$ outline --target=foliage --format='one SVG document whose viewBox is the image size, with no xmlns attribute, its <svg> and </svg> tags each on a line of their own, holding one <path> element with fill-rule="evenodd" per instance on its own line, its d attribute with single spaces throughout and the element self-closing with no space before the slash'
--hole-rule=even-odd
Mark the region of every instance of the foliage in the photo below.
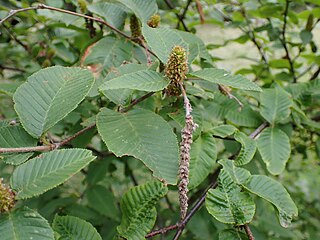
<svg viewBox="0 0 320 240">
<path fill-rule="evenodd" d="M 319 39 L 320 5 L 318 1 L 288 0 L 240 0 L 236 1 L 200 0 L 189 1 L 149 0 L 42 0 L 0 1 L 0 126 L 0 182 L 0 239 L 144 239 L 164 235 L 165 239 L 268 239 L 320 239 L 320 210 L 319 177 L 320 139 L 318 134 L 320 129 L 320 70 Z"/>
</svg>

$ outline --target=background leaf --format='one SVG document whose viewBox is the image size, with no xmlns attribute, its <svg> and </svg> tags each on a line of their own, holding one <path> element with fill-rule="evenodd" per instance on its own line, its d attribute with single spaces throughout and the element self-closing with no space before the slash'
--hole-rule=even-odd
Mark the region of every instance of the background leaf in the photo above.
<svg viewBox="0 0 320 240">
<path fill-rule="evenodd" d="M 228 86 L 239 89 L 255 91 L 262 91 L 260 87 L 246 78 L 240 75 L 233 76 L 229 73 L 224 70 L 215 68 L 206 68 L 201 70 L 190 73 L 189 74 L 189 75 L 200 78 L 207 81 L 218 84 L 220 84 Z"/>
<path fill-rule="evenodd" d="M 70 112 L 75 109 L 88 93 L 94 81 L 92 74 L 87 70 L 75 67 L 71 68 L 58 66 L 45 68 L 30 76 L 27 81 L 19 87 L 14 95 L 15 109 L 18 114 L 24 128 L 34 137 L 40 137 L 45 132 L 66 116 Z"/>
<path fill-rule="evenodd" d="M 265 89 L 260 95 L 261 105 L 261 109 L 260 113 L 269 123 L 273 124 L 277 122 L 281 121 L 287 118 L 290 114 L 290 108 L 292 105 L 292 101 L 289 94 L 283 90 L 279 88 L 276 88 L 272 89 Z"/>
<path fill-rule="evenodd" d="M 53 227 L 54 231 L 58 233 L 59 237 L 55 239 L 59 240 L 66 239 L 89 240 L 102 240 L 101 236 L 99 234 L 95 228 L 88 222 L 77 217 L 71 216 L 60 216 L 56 215 L 54 219 L 52 227 Z"/>
<path fill-rule="evenodd" d="M 121 236 L 127 239 L 144 239 L 145 235 L 150 231 L 155 223 L 157 214 L 156 210 L 155 205 L 159 199 L 165 196 L 168 190 L 166 186 L 162 183 L 158 181 L 152 181 L 139 186 L 130 189 L 122 198 L 120 207 L 122 212 L 122 218 L 121 225 L 118 226 L 117 230 Z"/>
<path fill-rule="evenodd" d="M 188 55 L 189 49 L 188 45 L 180 35 L 175 31 L 171 29 L 163 27 L 156 28 L 152 28 L 145 24 L 144 24 L 142 28 L 142 32 L 145 39 L 147 43 L 151 49 L 163 63 L 167 63 L 170 54 L 173 48 L 173 47 L 178 45 L 184 48 L 186 48 L 185 49 Z"/>
<path fill-rule="evenodd" d="M 116 206 L 114 197 L 112 191 L 109 191 L 104 187 L 100 185 L 97 185 L 89 187 L 85 193 L 87 197 L 89 206 L 94 209 L 98 212 L 104 215 L 113 219 L 118 219 L 118 214 L 119 212 L 117 206 Z"/>
<path fill-rule="evenodd" d="M 217 156 L 216 144 L 214 138 L 209 134 L 202 134 L 192 143 L 191 147 L 189 173 L 189 180 L 188 189 L 192 189 L 199 185 L 208 175 L 213 170 Z"/>
<path fill-rule="evenodd" d="M 129 101 L 131 95 L 132 95 L 133 91 L 132 89 L 128 89 L 122 88 L 123 89 L 118 89 L 108 90 L 100 89 L 100 92 L 106 96 L 109 99 L 115 103 L 119 105 L 125 105 L 130 102 Z M 119 67 L 109 72 L 105 79 L 101 82 L 106 83 L 125 74 L 131 74 L 138 71 L 145 70 L 146 70 L 147 66 L 142 64 L 136 64 L 132 63 L 134 64 L 126 64 Z M 98 86 L 102 86 L 105 84 L 101 84 Z"/>
<path fill-rule="evenodd" d="M 88 5 L 88 10 L 91 12 L 101 16 L 102 17 L 110 24 L 116 28 L 121 29 L 123 28 L 126 16 L 127 16 L 126 12 L 119 6 L 117 4 L 106 2 L 99 2 L 101 3 L 91 4 L 93 5 Z"/>
<path fill-rule="evenodd" d="M 37 142 L 37 140 L 33 138 L 20 126 L 10 126 L 10 125 L 6 127 L 0 127 L 0 146 L 3 148 L 14 148 L 29 147 L 36 146 Z M 30 157 L 34 154 L 30 152 L 28 153 L 4 153 L 0 154 L 4 161 L 9 164 L 18 165 L 24 162 Z"/>
<path fill-rule="evenodd" d="M 29 198 L 45 192 L 53 188 L 67 180 L 73 175 L 79 171 L 96 158 L 88 150 L 82 149 L 74 149 L 55 150 L 50 152 L 41 154 L 37 157 L 32 159 L 16 168 L 13 173 L 11 180 L 11 186 L 18 192 L 17 199 Z"/>
<path fill-rule="evenodd" d="M 144 23 L 146 23 L 149 18 L 158 11 L 158 9 L 157 4 L 155 0 L 147 0 L 149 1 L 141 0 L 116 0 L 120 2 L 128 8 Z"/>
<path fill-rule="evenodd" d="M 268 171 L 274 175 L 280 174 L 285 168 L 286 163 L 289 159 L 291 150 L 289 137 L 281 129 L 274 127 L 268 127 L 261 133 L 257 141 L 258 149 L 267 167 Z"/>
<path fill-rule="evenodd" d="M 3 214 L 0 215 L 0 226 L 1 240 L 24 240 L 28 239 L 39 240 L 54 240 L 54 233 L 46 219 L 45 219 L 37 212 L 26 207 L 24 207 L 19 209 L 15 209 L 14 211 Z"/>
</svg>

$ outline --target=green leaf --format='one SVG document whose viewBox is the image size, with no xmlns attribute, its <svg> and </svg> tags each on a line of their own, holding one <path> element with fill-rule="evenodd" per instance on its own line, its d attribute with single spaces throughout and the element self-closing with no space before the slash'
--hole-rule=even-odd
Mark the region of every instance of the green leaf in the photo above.
<svg viewBox="0 0 320 240">
<path fill-rule="evenodd" d="M 146 70 L 147 66 L 142 64 L 137 64 L 133 63 L 131 64 L 126 64 L 119 67 L 109 72 L 105 79 L 102 81 L 105 82 L 105 83 L 114 79 L 122 76 L 123 75 L 131 74 L 138 71 L 145 70 Z M 106 97 L 115 103 L 119 105 L 126 105 L 129 101 L 131 95 L 132 95 L 133 91 L 132 89 L 128 89 L 122 88 L 123 89 L 105 90 L 100 90 Z"/>
<path fill-rule="evenodd" d="M 126 113 L 119 113 L 104 107 L 97 116 L 97 127 L 100 135 L 110 151 L 119 156 L 129 155 L 141 160 L 149 169 L 153 171 L 153 175 L 159 179 L 163 179 L 170 184 L 176 184 L 177 178 L 179 155 L 178 143 L 176 137 L 169 124 L 158 115 L 147 110 L 140 109 L 136 109 Z"/>
<path fill-rule="evenodd" d="M 238 166 L 244 165 L 250 162 L 252 159 L 256 151 L 256 141 L 252 139 L 245 134 L 241 132 L 237 132 L 234 136 L 237 142 L 238 141 L 241 145 L 241 149 L 237 157 L 234 161 L 235 165 Z"/>
<path fill-rule="evenodd" d="M 59 240 L 63 240 L 65 239 L 72 240 L 102 240 L 101 236 L 99 234 L 95 228 L 88 222 L 77 217 L 71 216 L 60 216 L 56 215 L 54 219 L 52 227 L 53 227 L 54 231 L 58 233 L 59 237 L 55 239 Z"/>
<path fill-rule="evenodd" d="M 13 95 L 16 90 L 21 84 L 21 82 L 3 82 L 5 83 L 0 83 L 0 93 L 6 94 L 10 96 L 14 96 Z"/>
<path fill-rule="evenodd" d="M 33 138 L 20 126 L 9 126 L 7 127 L 0 127 L 0 146 L 3 148 L 12 148 L 31 147 L 36 146 L 37 142 L 37 140 Z M 24 162 L 30 157 L 34 154 L 32 152 L 30 153 L 4 153 L 0 154 L 4 161 L 9 164 L 18 165 Z"/>
<path fill-rule="evenodd" d="M 85 57 L 83 61 L 83 65 L 93 65 L 103 73 L 104 75 L 114 67 L 118 67 L 122 65 L 124 61 L 130 61 L 132 57 L 132 43 L 128 42 L 123 39 L 120 39 L 113 37 L 108 36 L 101 39 L 92 46 L 92 47 L 88 49 L 88 53 Z"/>
<path fill-rule="evenodd" d="M 274 175 L 280 174 L 285 168 L 286 163 L 289 159 L 291 150 L 289 137 L 279 128 L 272 128 L 270 127 L 263 130 L 258 139 L 257 142 L 258 149 L 267 167 L 268 171 Z"/>
<path fill-rule="evenodd" d="M 207 81 L 218 84 L 220 84 L 228 86 L 239 89 L 255 91 L 262 91 L 261 88 L 254 83 L 247 79 L 241 75 L 232 76 L 232 75 L 224 70 L 220 69 L 212 68 L 207 68 L 191 73 L 189 75 L 200 78 Z"/>
<path fill-rule="evenodd" d="M 117 89 L 128 89 L 146 91 L 159 91 L 165 88 L 169 83 L 170 82 L 166 80 L 163 75 L 154 71 L 148 70 L 141 70 L 132 73 L 124 74 L 118 77 L 112 79 L 106 82 L 99 87 L 100 91 L 105 91 Z"/>
<path fill-rule="evenodd" d="M 56 150 L 42 154 L 17 167 L 13 173 L 11 180 L 11 186 L 18 192 L 17 199 L 23 199 L 32 197 L 43 193 L 53 188 L 67 180 L 95 159 L 90 150 L 80 149 L 64 149 L 62 150 Z"/>
<path fill-rule="evenodd" d="M 151 181 L 142 185 L 131 188 L 122 198 L 120 206 L 122 213 L 122 219 L 121 224 L 116 228 L 121 236 L 127 239 L 145 239 L 145 235 L 152 229 L 154 225 L 156 220 L 157 212 L 155 206 L 159 199 L 163 197 L 167 194 L 168 190 L 166 186 L 162 183 L 158 181 Z"/>
<path fill-rule="evenodd" d="M 280 222 L 281 226 L 288 227 L 293 217 L 298 216 L 298 210 L 295 204 L 292 200 L 289 194 L 283 186 L 278 182 L 266 176 L 260 175 L 252 175 L 252 177 L 247 183 L 243 185 L 246 189 L 268 201 L 274 205 L 278 211 L 278 215 Z"/>
<path fill-rule="evenodd" d="M 141 0 L 116 0 L 118 1 L 125 5 L 128 8 L 144 23 L 146 23 L 148 19 L 158 11 L 158 9 L 157 4 L 155 0 L 147 0 L 149 1 Z"/>
<path fill-rule="evenodd" d="M 126 16 L 127 16 L 126 12 L 119 6 L 113 3 L 103 2 L 99 2 L 101 3 L 91 4 L 93 5 L 88 5 L 88 10 L 91 12 L 101 16 L 102 17 L 110 24 L 116 28 L 119 29 L 123 28 Z"/>
<path fill-rule="evenodd" d="M 218 180 L 218 189 L 210 189 L 207 194 L 206 201 L 206 207 L 209 213 L 213 216 L 219 221 L 224 223 L 238 225 L 243 225 L 250 222 L 254 216 L 255 210 L 255 204 L 251 196 L 247 193 L 242 191 L 240 187 L 232 181 L 232 179 L 229 175 L 225 170 L 221 170 Z"/>
<path fill-rule="evenodd" d="M 220 125 L 215 127 L 211 129 L 210 128 L 210 133 L 212 133 L 214 135 L 224 138 L 233 134 L 237 129 L 237 128 L 232 125 L 228 125 L 226 124 L 224 125 Z"/>
<path fill-rule="evenodd" d="M 90 71 L 75 67 L 71 68 L 58 66 L 45 68 L 30 76 L 27 81 L 19 87 L 14 95 L 15 109 L 18 114 L 22 124 L 29 134 L 35 137 L 40 137 L 45 132 L 66 116 L 70 112 L 75 109 L 88 93 L 93 83 L 94 79 Z"/>
<path fill-rule="evenodd" d="M 219 233 L 219 240 L 248 240 L 248 239 L 247 235 L 242 232 L 238 229 L 225 229 L 220 232 Z"/>
<path fill-rule="evenodd" d="M 223 170 L 227 172 L 234 182 L 240 185 L 250 192 L 257 195 L 273 204 L 277 208 L 278 216 L 281 226 L 288 227 L 293 217 L 298 215 L 298 210 L 296 206 L 288 193 L 284 187 L 280 183 L 273 179 L 263 175 L 251 175 L 249 171 L 239 167 L 235 167 L 233 161 L 229 160 L 220 160 L 219 163 L 223 166 Z"/>
<path fill-rule="evenodd" d="M 179 34 L 188 45 L 189 50 L 188 59 L 188 63 L 191 64 L 194 60 L 195 58 L 199 57 L 205 59 L 208 63 L 213 64 L 212 58 L 208 52 L 205 45 L 201 39 L 199 38 L 194 34 L 187 32 L 176 30 L 174 31 L 178 34 Z"/>
<path fill-rule="evenodd" d="M 151 49 L 163 63 L 167 63 L 170 54 L 173 48 L 173 47 L 178 45 L 185 48 L 185 49 L 188 54 L 189 50 L 189 49 L 188 45 L 180 35 L 175 31 L 171 29 L 163 27 L 156 28 L 152 28 L 145 24 L 144 24 L 142 28 L 142 32 L 145 39 L 147 43 Z"/>
<path fill-rule="evenodd" d="M 223 167 L 223 169 L 227 172 L 234 182 L 240 185 L 241 185 L 246 182 L 251 178 L 251 173 L 247 170 L 243 168 L 237 167 L 236 167 L 232 160 L 224 159 L 220 160 L 219 161 L 219 165 L 220 163 Z"/>
<path fill-rule="evenodd" d="M 14 211 L 3 214 L 0 215 L 0 226 L 1 240 L 24 240 L 28 239 L 39 240 L 54 240 L 54 233 L 46 219 L 45 219 L 37 212 L 26 207 L 24 207 L 19 209 L 15 209 Z"/>
<path fill-rule="evenodd" d="M 263 120 L 258 112 L 254 111 L 249 107 L 248 106 L 244 106 L 240 111 L 237 109 L 230 109 L 226 115 L 226 119 L 232 123 L 238 126 L 251 127 L 256 127 L 262 124 Z"/>
<path fill-rule="evenodd" d="M 85 193 L 88 199 L 89 206 L 94 209 L 98 212 L 104 215 L 113 219 L 117 220 L 118 210 L 116 205 L 115 204 L 115 200 L 113 195 L 111 191 L 109 191 L 104 187 L 100 185 L 95 185 L 97 186 L 92 186 L 87 189 Z"/>
<path fill-rule="evenodd" d="M 313 37 L 313 36 L 312 32 L 309 31 L 305 29 L 300 32 L 300 37 L 302 41 L 303 44 L 307 44 L 311 42 Z"/>
<path fill-rule="evenodd" d="M 198 186 L 209 174 L 209 173 L 213 171 L 215 165 L 215 161 L 217 157 L 217 153 L 215 140 L 211 135 L 207 134 L 203 134 L 197 138 L 195 142 L 192 142 L 190 155 L 191 155 L 189 171 L 189 180 L 188 189 L 192 189 Z"/>
<path fill-rule="evenodd" d="M 274 123 L 279 122 L 289 117 L 290 113 L 290 108 L 292 105 L 292 101 L 289 94 L 280 88 L 278 86 L 277 88 L 271 89 L 265 89 L 260 95 L 261 105 L 261 109 L 260 113 L 269 123 L 274 124 Z"/>
</svg>

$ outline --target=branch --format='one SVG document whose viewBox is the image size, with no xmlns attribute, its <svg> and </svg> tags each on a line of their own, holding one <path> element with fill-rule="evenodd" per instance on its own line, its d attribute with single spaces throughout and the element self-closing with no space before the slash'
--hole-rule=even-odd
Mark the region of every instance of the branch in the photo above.
<svg viewBox="0 0 320 240">
<path fill-rule="evenodd" d="M 320 73 L 320 66 L 316 71 L 311 77 L 309 80 L 310 81 L 315 80 L 318 76 Z"/>
<path fill-rule="evenodd" d="M 248 224 L 245 224 L 244 227 L 247 235 L 249 239 L 250 240 L 255 240 L 255 239 Z"/>
<path fill-rule="evenodd" d="M 296 78 L 294 69 L 293 62 L 290 56 L 290 55 L 286 42 L 286 34 L 287 20 L 287 16 L 288 14 L 290 1 L 288 0 L 286 0 L 286 3 L 284 15 L 284 22 L 282 30 L 282 38 L 280 40 L 286 53 L 286 58 L 289 62 L 290 67 L 290 71 L 293 77 L 293 82 L 295 83 L 297 82 L 297 78 Z"/>
<path fill-rule="evenodd" d="M 200 21 L 202 25 L 203 24 L 205 23 L 205 20 L 202 6 L 199 0 L 196 0 L 197 9 L 200 17 Z"/>
<path fill-rule="evenodd" d="M 0 65 L 0 69 L 7 70 L 15 71 L 22 72 L 22 73 L 26 71 L 24 70 L 19 68 L 7 66 Z"/>
<path fill-rule="evenodd" d="M 176 15 L 178 19 L 177 28 L 179 27 L 179 23 L 181 22 L 185 30 L 185 31 L 189 32 L 189 30 L 184 21 L 184 16 L 180 15 L 177 13 L 174 14 Z M 164 0 L 167 6 L 172 10 L 175 8 L 171 2 L 170 0 Z M 187 6 L 189 6 L 190 3 L 189 2 Z M 188 1 L 191 2 L 190 0 Z"/>
</svg>

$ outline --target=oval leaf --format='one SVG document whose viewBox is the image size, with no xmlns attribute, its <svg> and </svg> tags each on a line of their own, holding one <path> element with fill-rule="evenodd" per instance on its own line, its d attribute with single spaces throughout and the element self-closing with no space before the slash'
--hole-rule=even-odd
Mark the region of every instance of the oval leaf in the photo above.
<svg viewBox="0 0 320 240">
<path fill-rule="evenodd" d="M 189 49 L 188 45 L 180 35 L 175 31 L 171 29 L 162 27 L 158 28 L 152 28 L 145 24 L 142 28 L 142 32 L 145 39 L 151 49 L 163 63 L 167 63 L 170 54 L 174 46 L 178 45 L 184 47 L 187 53 Z"/>
<path fill-rule="evenodd" d="M 64 149 L 62 150 L 56 150 L 42 154 L 37 157 L 32 159 L 16 168 L 11 178 L 11 186 L 18 192 L 17 199 L 29 198 L 43 193 L 53 188 L 67 180 L 95 159 L 90 150 L 80 149 Z"/>
<path fill-rule="evenodd" d="M 177 178 L 179 155 L 178 143 L 176 137 L 168 123 L 158 115 L 150 111 L 141 109 L 136 109 L 126 113 L 119 113 L 109 109 L 103 108 L 97 117 L 97 126 L 99 133 L 106 144 L 109 150 L 118 156 L 122 156 L 129 155 L 139 159 L 152 171 L 154 176 L 160 179 L 164 179 L 168 184 L 176 184 Z"/>
<path fill-rule="evenodd" d="M 14 210 L 14 211 L 4 214 L 0 214 L 0 232 L 1 240 L 24 240 L 28 239 L 39 240 L 54 240 L 54 233 L 46 219 L 45 219 L 39 214 L 37 212 L 26 207 L 22 207 L 24 208 Z"/>
<path fill-rule="evenodd" d="M 206 201 L 206 207 L 209 213 L 213 216 L 219 221 L 225 223 L 239 225 L 243 225 L 250 222 L 254 216 L 255 210 L 255 204 L 251 196 L 247 193 L 242 191 L 240 187 L 235 183 L 233 182 L 231 177 L 223 170 L 221 170 L 218 180 L 218 189 L 210 189 L 207 194 Z"/>
<path fill-rule="evenodd" d="M 104 91 L 118 89 L 128 89 L 146 91 L 158 91 L 164 89 L 169 83 L 161 74 L 154 71 L 148 70 L 143 70 L 135 72 L 121 75 L 121 76 L 114 78 L 111 80 L 106 82 L 99 87 L 100 91 Z"/>
<path fill-rule="evenodd" d="M 117 0 L 120 2 L 128 8 L 143 22 L 147 22 L 147 19 L 148 21 L 150 17 L 158 11 L 158 7 L 156 1 L 157 0 L 147 0 L 149 1 L 141 0 Z"/>
<path fill-rule="evenodd" d="M 88 93 L 93 83 L 94 79 L 90 71 L 76 67 L 72 68 L 57 66 L 40 70 L 29 77 L 27 81 L 19 87 L 14 95 L 15 109 L 18 114 L 22 124 L 29 134 L 35 137 L 40 137 L 45 132 L 66 116 L 70 112 L 75 109 Z"/>
<path fill-rule="evenodd" d="M 122 198 L 120 205 L 122 213 L 122 220 L 120 226 L 117 227 L 119 234 L 123 237 L 127 239 L 145 239 L 145 235 L 152 229 L 154 225 L 156 220 L 157 212 L 155 206 L 159 199 L 165 196 L 169 189 L 162 183 L 158 181 L 151 181 L 143 185 L 137 186 L 129 190 Z"/>
<path fill-rule="evenodd" d="M 107 190 L 106 188 L 100 185 L 95 185 L 97 186 L 92 186 L 86 190 L 85 195 L 87 196 L 89 208 L 90 207 L 94 209 L 98 212 L 104 215 L 113 219 L 118 220 L 118 209 L 115 203 L 115 200 L 112 191 Z"/>
<path fill-rule="evenodd" d="M 37 142 L 37 140 L 33 138 L 20 126 L 10 126 L 10 125 L 6 127 L 0 127 L 0 144 L 1 148 L 14 148 L 29 147 L 36 146 Z M 9 164 L 18 165 L 24 162 L 30 157 L 34 154 L 32 153 L 2 153 L 1 156 L 5 162 Z"/>
<path fill-rule="evenodd" d="M 191 155 L 189 171 L 189 177 L 190 181 L 188 185 L 188 189 L 192 189 L 196 187 L 207 177 L 209 173 L 213 171 L 215 163 L 217 156 L 216 144 L 214 138 L 208 134 L 205 134 L 198 137 L 196 141 L 192 143 L 190 155 Z"/>
<path fill-rule="evenodd" d="M 241 75 L 232 76 L 231 74 L 222 69 L 212 68 L 206 68 L 204 69 L 190 73 L 189 75 L 200 78 L 207 81 L 218 84 L 220 84 L 228 86 L 239 89 L 255 91 L 262 91 L 261 88 L 254 83 L 249 80 Z"/>
<path fill-rule="evenodd" d="M 286 163 L 290 156 L 291 149 L 290 144 L 290 140 L 286 133 L 281 130 L 277 128 L 273 128 L 269 127 L 264 130 L 259 137 L 257 141 L 257 146 L 262 158 L 266 165 L 268 170 L 271 174 L 276 175 L 280 174 L 285 168 Z"/>
<path fill-rule="evenodd" d="M 280 222 L 281 226 L 288 227 L 293 217 L 298 216 L 298 210 L 295 204 L 286 190 L 280 183 L 266 176 L 260 175 L 252 175 L 252 178 L 248 182 L 243 185 L 246 189 L 255 194 L 263 198 L 271 203 L 276 207 L 278 211 L 278 215 Z"/>
<path fill-rule="evenodd" d="M 256 141 L 252 139 L 245 134 L 241 132 L 237 132 L 234 136 L 237 142 L 238 141 L 241 145 L 241 149 L 234 162 L 236 166 L 239 166 L 244 165 L 250 162 L 252 159 L 256 151 Z"/>
<path fill-rule="evenodd" d="M 52 227 L 53 227 L 54 231 L 58 233 L 60 235 L 57 239 L 57 240 L 61 239 L 66 239 L 87 240 L 102 240 L 101 236 L 99 234 L 95 228 L 88 222 L 77 217 L 71 216 L 60 216 L 56 215 L 54 219 Z"/>
<path fill-rule="evenodd" d="M 290 108 L 292 105 L 292 101 L 289 94 L 280 88 L 278 86 L 277 88 L 271 89 L 266 89 L 262 92 L 260 96 L 261 106 L 261 114 L 269 123 L 273 124 L 277 122 L 281 121 L 289 117 L 290 113 Z"/>
</svg>

